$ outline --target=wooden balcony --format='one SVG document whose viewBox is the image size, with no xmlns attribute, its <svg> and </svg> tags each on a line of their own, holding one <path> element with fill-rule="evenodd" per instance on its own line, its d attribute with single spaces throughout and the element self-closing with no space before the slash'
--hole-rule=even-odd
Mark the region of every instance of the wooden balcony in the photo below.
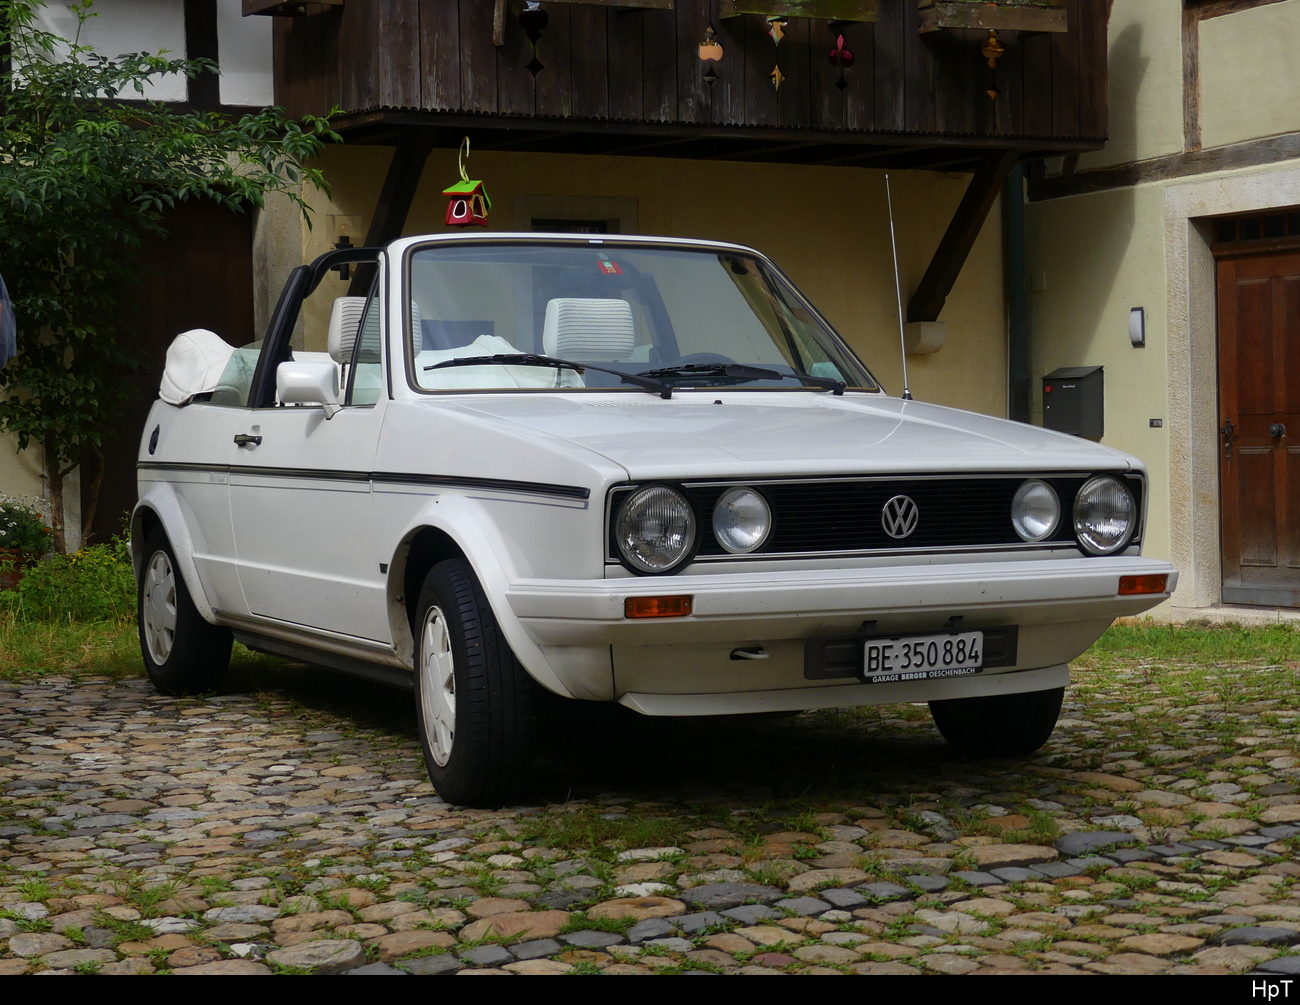
<svg viewBox="0 0 1300 1005">
<path fill-rule="evenodd" d="M 523 15 L 524 3 L 486 0 L 332 0 L 331 4 L 251 3 L 275 17 L 276 99 L 296 115 L 342 109 L 336 127 L 352 142 L 395 143 L 414 128 L 427 133 L 433 145 L 455 145 L 468 133 L 477 149 L 508 149 L 972 170 L 992 151 L 1014 151 L 1019 159 L 1099 148 L 1107 134 L 1106 0 L 1040 0 L 1031 16 L 1040 30 L 999 29 L 1000 57 L 992 70 L 982 49 L 989 28 L 938 27 L 931 0 L 823 0 L 797 4 L 763 0 L 766 6 L 875 14 L 875 21 L 788 17 L 778 45 L 767 15 L 731 12 L 746 5 L 735 0 L 643 0 L 643 5 L 549 0 L 541 5 L 546 17 Z M 701 59 L 701 44 L 710 38 L 722 48 L 720 60 Z M 1003 2 L 1001 24 L 1015 23 L 1016 4 Z M 946 23 L 990 23 L 982 17 Z"/>
</svg>

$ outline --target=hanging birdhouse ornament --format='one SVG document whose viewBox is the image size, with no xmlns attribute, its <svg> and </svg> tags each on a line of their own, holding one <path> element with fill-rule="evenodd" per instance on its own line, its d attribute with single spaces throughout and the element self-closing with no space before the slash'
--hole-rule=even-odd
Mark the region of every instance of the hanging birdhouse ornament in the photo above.
<svg viewBox="0 0 1300 1005">
<path fill-rule="evenodd" d="M 472 226 L 486 227 L 491 203 L 481 180 L 473 180 L 468 177 L 465 162 L 469 153 L 469 141 L 467 136 L 462 144 L 459 155 L 460 181 L 443 190 L 443 194 L 449 197 L 445 219 L 446 225 L 461 228 Z"/>
</svg>

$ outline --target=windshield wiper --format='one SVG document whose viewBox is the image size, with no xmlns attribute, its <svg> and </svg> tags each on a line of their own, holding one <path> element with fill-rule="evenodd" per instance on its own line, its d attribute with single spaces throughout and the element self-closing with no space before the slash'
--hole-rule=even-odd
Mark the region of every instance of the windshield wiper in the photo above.
<svg viewBox="0 0 1300 1005">
<path fill-rule="evenodd" d="M 580 373 L 588 369 L 618 376 L 624 381 L 657 393 L 664 399 L 672 398 L 672 387 L 664 382 L 653 379 L 648 375 L 635 374 L 591 364 L 574 362 L 537 354 L 495 354 L 486 356 L 461 357 L 423 367 L 425 371 L 442 368 L 482 365 L 525 366 L 547 367 L 557 369 L 570 369 Z"/>
<path fill-rule="evenodd" d="M 847 384 L 831 378 L 820 377 L 798 372 L 784 373 L 774 370 L 735 363 L 694 363 L 642 371 L 644 377 L 666 377 L 692 375 L 711 376 L 726 376 L 744 380 L 796 378 L 814 386 L 831 390 L 836 395 L 843 395 Z"/>
</svg>

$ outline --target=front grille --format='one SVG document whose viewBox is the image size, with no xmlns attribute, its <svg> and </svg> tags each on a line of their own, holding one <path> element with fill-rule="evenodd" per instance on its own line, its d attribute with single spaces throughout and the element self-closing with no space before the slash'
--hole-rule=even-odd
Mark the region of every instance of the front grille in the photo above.
<svg viewBox="0 0 1300 1005">
<path fill-rule="evenodd" d="M 1062 507 L 1061 522 L 1047 541 L 1026 545 L 1011 524 L 1011 500 L 1027 475 L 971 477 L 905 476 L 899 477 L 685 483 L 680 486 L 695 508 L 701 535 L 696 559 L 776 556 L 827 553 L 866 553 L 886 551 L 939 551 L 958 548 L 1035 547 L 1074 543 L 1072 507 L 1077 490 L 1093 473 L 1042 477 L 1056 492 Z M 718 498 L 730 488 L 745 484 L 763 493 L 773 513 L 773 530 L 762 547 L 748 556 L 734 556 L 725 551 L 713 536 L 711 515 Z M 888 535 L 882 523 L 882 508 L 897 495 L 907 496 L 916 504 L 917 518 L 914 530 L 901 540 Z M 1142 510 L 1142 482 L 1135 476 L 1124 480 L 1134 494 L 1139 514 Z M 627 488 L 614 491 L 611 512 L 616 510 Z M 611 540 L 610 557 L 616 560 L 618 550 Z"/>
</svg>

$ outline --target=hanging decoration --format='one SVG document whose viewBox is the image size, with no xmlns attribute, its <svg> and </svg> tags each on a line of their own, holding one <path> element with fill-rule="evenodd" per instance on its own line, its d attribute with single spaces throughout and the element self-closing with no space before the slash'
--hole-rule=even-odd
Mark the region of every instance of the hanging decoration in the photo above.
<svg viewBox="0 0 1300 1005">
<path fill-rule="evenodd" d="M 529 0 L 518 17 L 518 22 L 523 28 L 532 48 L 532 59 L 525 67 L 535 79 L 545 67 L 538 57 L 538 47 L 542 33 L 548 24 L 549 18 L 546 12 L 536 0 Z"/>
<path fill-rule="evenodd" d="M 849 49 L 843 30 L 843 22 L 831 22 L 829 26 L 835 41 L 834 45 L 829 54 L 829 61 L 832 66 L 839 68 L 839 77 L 834 84 L 842 93 L 849 85 L 844 72 L 853 66 L 855 59 L 854 53 Z"/>
<path fill-rule="evenodd" d="M 443 190 L 443 194 L 449 197 L 445 220 L 446 225 L 461 228 L 472 226 L 487 227 L 488 213 L 491 207 L 491 201 L 486 192 L 483 181 L 469 179 L 466 164 L 470 149 L 469 137 L 464 137 L 458 156 L 460 181 Z"/>
<path fill-rule="evenodd" d="M 766 17 L 767 33 L 772 39 L 777 52 L 777 61 L 769 76 L 774 88 L 778 91 L 785 77 L 779 66 L 779 47 L 789 23 L 788 19 L 780 16 Z"/>
<path fill-rule="evenodd" d="M 722 60 L 724 53 L 723 47 L 717 39 L 715 30 L 710 24 L 706 29 L 704 36 L 698 47 L 698 58 L 707 65 L 703 77 L 707 84 L 712 85 L 719 79 L 714 67 L 709 64 L 718 62 Z"/>
<path fill-rule="evenodd" d="M 996 70 L 997 62 L 1005 52 L 1005 47 L 998 38 L 998 31 L 990 28 L 988 36 L 981 46 L 981 53 L 985 59 L 990 72 L 990 84 L 986 91 L 990 99 L 996 99 L 1000 93 L 996 85 Z"/>
</svg>

